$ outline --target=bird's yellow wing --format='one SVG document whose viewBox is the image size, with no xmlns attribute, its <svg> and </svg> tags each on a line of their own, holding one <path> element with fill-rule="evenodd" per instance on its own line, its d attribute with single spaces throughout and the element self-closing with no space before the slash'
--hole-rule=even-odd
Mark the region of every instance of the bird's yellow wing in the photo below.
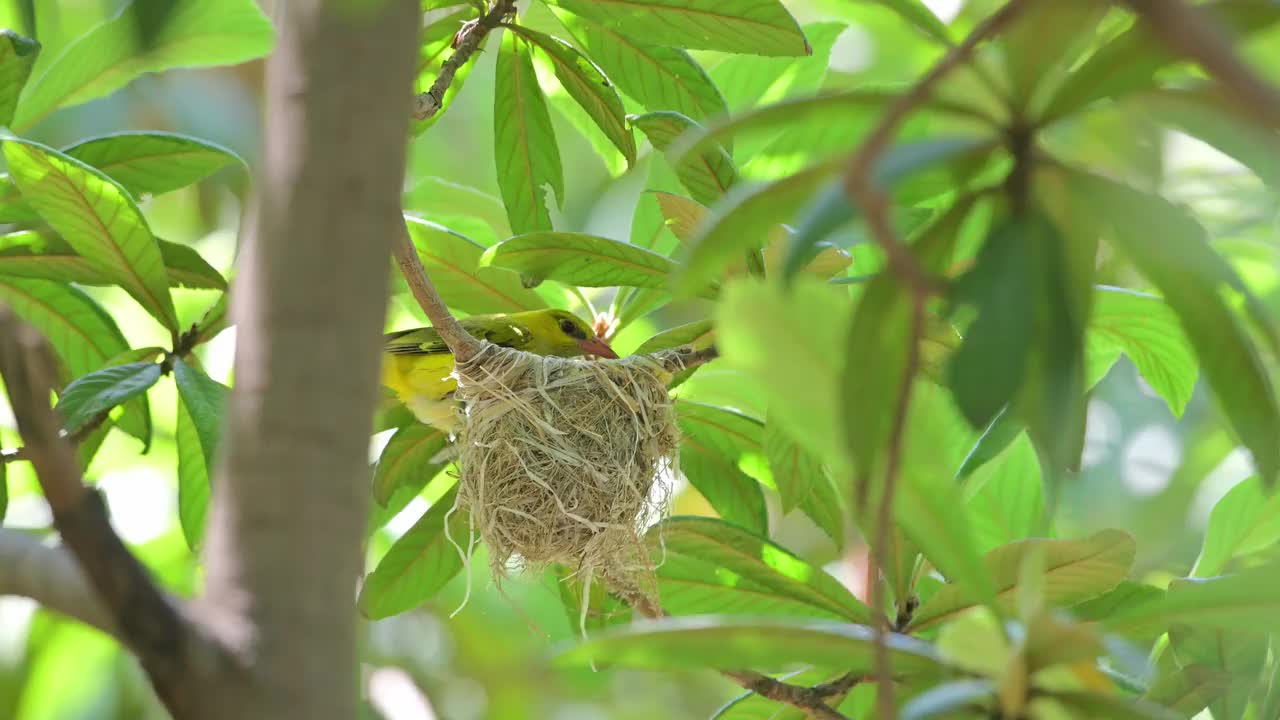
<svg viewBox="0 0 1280 720">
<path fill-rule="evenodd" d="M 450 376 L 454 369 L 454 358 L 447 346 L 433 328 L 421 328 L 385 336 L 382 383 L 394 391 L 399 400 L 422 422 L 448 433 L 456 431 L 459 425 L 456 403 L 451 399 L 458 383 Z"/>
</svg>

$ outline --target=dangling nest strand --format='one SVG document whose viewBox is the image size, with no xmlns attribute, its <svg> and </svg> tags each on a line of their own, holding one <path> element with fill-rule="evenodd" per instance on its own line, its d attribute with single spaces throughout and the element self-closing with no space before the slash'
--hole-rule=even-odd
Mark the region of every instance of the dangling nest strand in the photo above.
<svg viewBox="0 0 1280 720">
<path fill-rule="evenodd" d="M 551 563 L 563 563 L 583 574 L 587 582 L 596 577 L 623 591 L 650 595 L 653 570 L 643 538 L 646 526 L 659 517 L 666 502 L 664 486 L 655 487 L 658 475 L 673 464 L 679 436 L 667 387 L 670 376 L 657 362 L 642 356 L 608 362 L 544 357 L 487 344 L 479 354 L 458 366 L 459 386 L 457 396 L 466 408 L 467 417 L 461 441 L 459 507 L 470 511 L 474 527 L 489 548 L 492 576 L 502 580 L 513 557 L 519 566 L 536 569 Z"/>
</svg>

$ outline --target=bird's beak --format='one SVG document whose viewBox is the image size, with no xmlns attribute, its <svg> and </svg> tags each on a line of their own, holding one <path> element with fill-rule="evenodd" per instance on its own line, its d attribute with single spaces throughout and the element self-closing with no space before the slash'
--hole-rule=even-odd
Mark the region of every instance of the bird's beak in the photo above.
<svg viewBox="0 0 1280 720">
<path fill-rule="evenodd" d="M 608 344 L 598 337 L 594 337 L 587 339 L 578 341 L 578 344 L 585 354 L 607 359 L 618 359 L 618 357 Z"/>
</svg>

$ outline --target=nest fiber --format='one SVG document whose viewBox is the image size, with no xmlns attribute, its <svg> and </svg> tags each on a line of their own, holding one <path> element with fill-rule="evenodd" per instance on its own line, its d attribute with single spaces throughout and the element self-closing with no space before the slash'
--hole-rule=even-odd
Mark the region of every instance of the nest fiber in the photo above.
<svg viewBox="0 0 1280 720">
<path fill-rule="evenodd" d="M 661 514 L 666 498 L 656 479 L 673 461 L 679 438 L 667 384 L 671 376 L 646 356 L 606 362 L 546 357 L 488 345 L 477 356 L 458 366 L 458 397 L 466 409 L 460 460 L 459 506 L 469 511 L 476 530 L 489 549 L 493 577 L 502 579 L 511 565 L 537 569 L 549 563 L 564 563 L 586 577 L 602 579 L 614 586 L 639 590 L 649 585 L 653 571 L 643 539 L 644 528 Z"/>
</svg>

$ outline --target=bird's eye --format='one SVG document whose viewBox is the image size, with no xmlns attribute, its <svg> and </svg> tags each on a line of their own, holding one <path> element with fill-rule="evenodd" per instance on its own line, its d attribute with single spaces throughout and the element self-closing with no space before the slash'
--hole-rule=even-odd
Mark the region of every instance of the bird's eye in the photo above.
<svg viewBox="0 0 1280 720">
<path fill-rule="evenodd" d="M 560 327 L 562 331 L 571 336 L 576 336 L 578 328 L 572 321 L 566 319 L 560 322 Z"/>
</svg>

